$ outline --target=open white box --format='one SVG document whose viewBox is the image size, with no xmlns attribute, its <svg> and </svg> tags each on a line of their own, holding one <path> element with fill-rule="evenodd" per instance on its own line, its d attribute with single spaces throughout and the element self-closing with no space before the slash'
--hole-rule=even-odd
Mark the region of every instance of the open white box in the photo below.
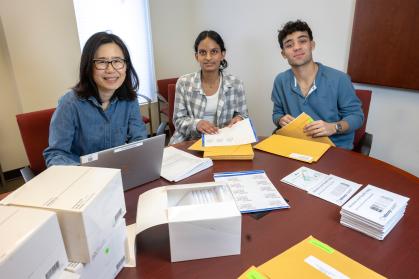
<svg viewBox="0 0 419 279">
<path fill-rule="evenodd" d="M 64 245 L 56 214 L 50 211 L 28 208 L 9 206 L 0 206 L 0 278 L 59 278 L 68 262 Z"/>
<path fill-rule="evenodd" d="M 12 193 L 0 202 L 2 204 L 47 209 L 57 213 L 62 235 L 69 260 L 75 262 L 88 263 L 103 245 L 113 229 L 126 212 L 120 169 L 99 168 L 75 166 L 54 166 L 49 168 Z"/>
<path fill-rule="evenodd" d="M 160 187 L 148 191 L 139 196 L 137 211 L 137 233 L 156 225 L 168 223 L 170 240 L 171 260 L 173 262 L 205 258 L 240 254 L 241 242 L 241 215 L 235 203 L 229 188 L 222 183 L 208 182 L 209 183 L 190 184 Z"/>
</svg>

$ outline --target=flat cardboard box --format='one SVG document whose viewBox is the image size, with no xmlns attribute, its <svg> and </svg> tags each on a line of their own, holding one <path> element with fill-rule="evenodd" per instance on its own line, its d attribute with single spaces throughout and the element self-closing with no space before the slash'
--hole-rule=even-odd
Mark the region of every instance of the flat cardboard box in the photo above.
<svg viewBox="0 0 419 279">
<path fill-rule="evenodd" d="M 1 204 L 47 209 L 57 213 L 61 231 L 69 260 L 75 262 L 88 263 L 96 254 L 120 219 L 125 215 L 126 211 L 120 169 L 114 169 L 74 166 L 52 166 L 12 193 L 0 202 Z"/>
<path fill-rule="evenodd" d="M 171 260 L 173 262 L 205 258 L 240 254 L 241 244 L 241 215 L 235 203 L 229 188 L 222 183 L 209 182 L 205 183 L 190 184 L 160 187 L 148 191 L 139 196 L 137 214 L 137 233 L 156 225 L 168 223 L 170 240 Z"/>
<path fill-rule="evenodd" d="M 106 242 L 101 248 L 99 253 L 93 258 L 91 262 L 86 264 L 80 263 L 70 262 L 66 269 L 68 271 L 79 274 L 81 279 L 95 278 L 108 279 L 114 279 L 124 266 L 125 260 L 126 223 L 125 219 L 121 219 Z"/>
<path fill-rule="evenodd" d="M 49 278 L 47 279 L 59 278 L 65 267 L 68 263 L 68 261 L 56 214 L 50 211 L 10 206 L 0 206 L 0 278 Z"/>
</svg>

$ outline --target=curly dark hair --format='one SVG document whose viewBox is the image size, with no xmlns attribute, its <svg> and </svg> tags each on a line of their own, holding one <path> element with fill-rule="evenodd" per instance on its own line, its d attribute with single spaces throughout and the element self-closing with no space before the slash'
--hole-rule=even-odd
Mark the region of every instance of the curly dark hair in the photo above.
<svg viewBox="0 0 419 279">
<path fill-rule="evenodd" d="M 290 21 L 285 24 L 281 30 L 278 30 L 278 41 L 280 45 L 281 49 L 283 49 L 283 41 L 286 37 L 287 36 L 293 33 L 298 31 L 303 32 L 307 32 L 311 41 L 313 40 L 313 37 L 312 32 L 310 28 L 306 22 L 299 20 L 295 20 L 297 21 Z"/>
<path fill-rule="evenodd" d="M 102 103 L 99 94 L 96 83 L 94 82 L 93 75 L 93 69 L 94 65 L 93 61 L 96 51 L 101 45 L 109 43 L 115 43 L 120 47 L 123 53 L 126 64 L 126 77 L 123 83 L 115 92 L 112 98 L 118 97 L 116 98 L 123 100 L 137 100 L 137 93 L 139 86 L 139 80 L 136 72 L 132 64 L 128 49 L 122 40 L 116 35 L 105 32 L 99 32 L 92 35 L 86 42 L 82 52 L 80 64 L 79 77 L 79 81 L 73 88 L 73 89 L 79 97 L 87 99 L 91 96 L 95 97 L 99 103 Z"/>
<path fill-rule="evenodd" d="M 197 37 L 195 41 L 194 46 L 195 53 L 199 52 L 198 51 L 198 47 L 200 42 L 208 37 L 209 38 L 215 41 L 219 46 L 222 52 L 226 51 L 224 44 L 224 42 L 220 35 L 215 31 L 211 30 L 205 30 L 207 31 L 202 31 Z M 220 71 L 221 71 L 228 67 L 228 62 L 224 59 L 223 59 L 220 64 Z"/>
</svg>

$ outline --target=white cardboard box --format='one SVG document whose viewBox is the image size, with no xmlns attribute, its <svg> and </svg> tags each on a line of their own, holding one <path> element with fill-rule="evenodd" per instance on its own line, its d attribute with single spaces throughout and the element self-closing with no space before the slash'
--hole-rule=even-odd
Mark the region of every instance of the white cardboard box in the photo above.
<svg viewBox="0 0 419 279">
<path fill-rule="evenodd" d="M 137 233 L 156 225 L 168 223 L 170 240 L 171 260 L 173 262 L 205 258 L 240 254 L 241 244 L 241 215 L 235 203 L 229 188 L 222 183 L 208 182 L 209 183 L 190 184 L 160 187 L 148 191 L 139 196 L 137 214 Z"/>
<path fill-rule="evenodd" d="M 10 206 L 0 206 L 0 278 L 59 278 L 65 267 L 68 263 L 67 257 L 56 214 L 51 211 Z"/>
<path fill-rule="evenodd" d="M 57 214 L 69 261 L 87 263 L 93 258 L 126 211 L 120 169 L 115 169 L 73 166 L 54 166 L 49 168 L 12 193 L 0 202 L 6 205 L 13 205 L 40 208 L 51 210 Z"/>
<path fill-rule="evenodd" d="M 125 260 L 126 223 L 125 219 L 121 219 L 103 246 L 100 251 L 91 262 L 86 264 L 80 263 L 70 262 L 66 269 L 66 270 L 80 275 L 81 279 L 97 278 L 106 279 L 114 279 L 124 266 Z"/>
</svg>

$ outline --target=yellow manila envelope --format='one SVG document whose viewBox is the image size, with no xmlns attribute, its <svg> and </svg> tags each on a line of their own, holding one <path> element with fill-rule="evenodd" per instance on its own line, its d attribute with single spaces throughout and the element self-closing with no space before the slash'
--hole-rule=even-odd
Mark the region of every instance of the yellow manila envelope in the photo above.
<svg viewBox="0 0 419 279">
<path fill-rule="evenodd" d="M 202 147 L 202 139 L 198 140 L 187 149 L 191 150 L 200 151 L 204 151 L 203 157 L 210 158 L 214 160 L 252 160 L 254 157 L 254 152 L 251 144 L 238 145 L 234 146 L 220 146 Z"/>
<path fill-rule="evenodd" d="M 268 278 L 357 278 L 367 278 L 371 279 L 378 278 L 386 278 L 381 275 L 355 261 L 324 243 L 311 236 L 258 267 L 257 270 Z"/>
<path fill-rule="evenodd" d="M 328 144 L 317 142 L 279 135 L 273 135 L 255 145 L 254 148 L 267 152 L 286 157 L 310 163 L 318 161 L 320 158 L 331 146 Z"/>
<path fill-rule="evenodd" d="M 280 129 L 277 130 L 275 134 L 291 137 L 307 140 L 324 143 L 328 144 L 332 146 L 336 146 L 335 145 L 328 136 L 314 138 L 305 134 L 303 130 L 304 126 L 314 121 L 310 116 L 303 112 L 296 118 L 288 124 Z"/>
</svg>

